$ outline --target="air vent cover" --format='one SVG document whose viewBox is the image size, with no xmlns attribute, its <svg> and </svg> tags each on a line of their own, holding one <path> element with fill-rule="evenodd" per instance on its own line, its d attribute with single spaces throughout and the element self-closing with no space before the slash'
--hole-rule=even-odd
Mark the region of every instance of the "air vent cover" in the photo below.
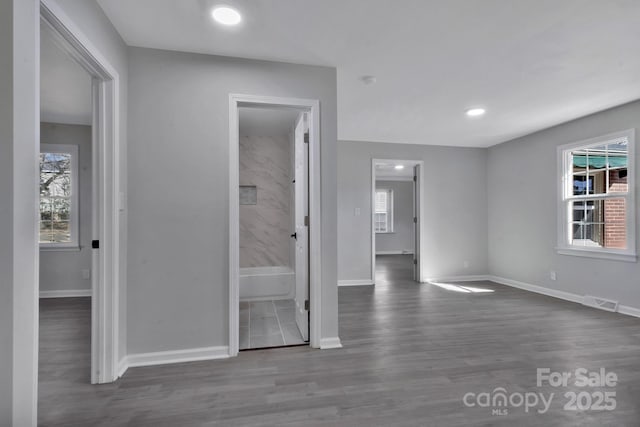
<svg viewBox="0 0 640 427">
<path fill-rule="evenodd" d="M 584 305 L 612 312 L 617 312 L 619 303 L 616 301 L 606 299 L 588 295 L 585 295 L 583 299 L 583 305 Z"/>
</svg>

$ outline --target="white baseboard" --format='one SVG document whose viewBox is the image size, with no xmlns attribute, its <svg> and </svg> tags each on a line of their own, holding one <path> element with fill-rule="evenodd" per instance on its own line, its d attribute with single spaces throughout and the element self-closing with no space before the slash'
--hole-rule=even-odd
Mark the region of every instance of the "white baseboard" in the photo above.
<svg viewBox="0 0 640 427">
<path fill-rule="evenodd" d="M 446 277 L 430 278 L 425 281 L 427 282 L 457 282 L 480 281 L 484 281 L 491 280 L 491 276 L 487 275 L 463 275 L 459 276 L 450 276 Z"/>
<path fill-rule="evenodd" d="M 82 289 L 80 290 L 61 290 L 39 291 L 39 298 L 58 298 L 79 297 L 92 297 L 92 289 Z"/>
<path fill-rule="evenodd" d="M 501 284 L 512 287 L 536 293 L 576 303 L 583 304 L 585 299 L 585 296 L 564 291 L 553 289 L 514 280 L 496 276 L 489 276 L 488 280 Z M 619 305 L 616 312 L 625 315 L 636 317 L 640 317 L 640 309 L 634 307 Z M 588 304 L 584 306 L 591 307 Z"/>
<path fill-rule="evenodd" d="M 413 251 L 411 250 L 396 250 L 392 251 L 376 251 L 376 255 L 413 255 Z"/>
<path fill-rule="evenodd" d="M 618 308 L 618 313 L 624 314 L 629 316 L 638 317 L 640 318 L 640 309 L 628 306 L 623 305 L 619 305 Z"/>
<path fill-rule="evenodd" d="M 127 356 L 125 356 L 119 361 L 117 374 L 117 378 L 121 378 L 127 370 L 129 366 L 128 367 L 127 360 Z"/>
<path fill-rule="evenodd" d="M 360 279 L 356 280 L 339 280 L 338 282 L 338 286 L 361 286 L 374 285 L 374 282 L 370 279 Z"/>
<path fill-rule="evenodd" d="M 217 346 L 213 347 L 196 348 L 180 350 L 167 351 L 133 354 L 127 355 L 120 363 L 119 372 L 124 373 L 128 368 L 135 367 L 159 365 L 197 361 L 220 359 L 229 358 L 229 346 Z"/>
<path fill-rule="evenodd" d="M 518 281 L 497 276 L 490 276 L 489 280 L 497 283 L 540 294 L 557 298 L 576 303 L 582 304 L 583 300 L 583 296 L 576 294 L 554 289 L 547 288 L 540 286 Z"/>
<path fill-rule="evenodd" d="M 333 349 L 342 348 L 342 345 L 340 340 L 339 337 L 332 337 L 330 338 L 321 338 L 320 341 L 320 349 L 324 350 L 327 349 Z"/>
</svg>

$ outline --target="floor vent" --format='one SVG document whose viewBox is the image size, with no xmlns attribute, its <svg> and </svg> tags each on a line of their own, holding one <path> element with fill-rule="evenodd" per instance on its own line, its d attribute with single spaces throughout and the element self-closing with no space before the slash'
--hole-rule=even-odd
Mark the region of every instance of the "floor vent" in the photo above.
<svg viewBox="0 0 640 427">
<path fill-rule="evenodd" d="M 609 300 L 589 295 L 585 295 L 583 299 L 583 305 L 584 305 L 604 310 L 612 312 L 617 312 L 619 303 L 617 301 Z"/>
</svg>

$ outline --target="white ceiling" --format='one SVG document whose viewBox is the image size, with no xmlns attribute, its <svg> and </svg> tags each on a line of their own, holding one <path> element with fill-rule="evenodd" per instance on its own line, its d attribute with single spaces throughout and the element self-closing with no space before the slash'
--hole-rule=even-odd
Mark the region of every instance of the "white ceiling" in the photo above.
<svg viewBox="0 0 640 427">
<path fill-rule="evenodd" d="M 41 121 L 58 123 L 91 125 L 92 121 L 91 88 L 91 76 L 54 42 L 49 29 L 45 26 L 41 26 L 41 92 L 40 96 L 41 108 Z"/>
<path fill-rule="evenodd" d="M 387 179 L 392 180 L 411 180 L 414 174 L 413 169 L 418 163 L 417 161 L 395 160 L 379 160 L 374 163 L 375 167 L 375 174 L 376 180 L 383 180 Z M 403 166 L 403 169 L 396 169 L 395 166 Z"/>
<path fill-rule="evenodd" d="M 240 136 L 284 136 L 289 135 L 295 125 L 299 112 L 292 109 L 273 109 L 261 108 L 243 107 L 239 109 L 239 132 Z"/>
<path fill-rule="evenodd" d="M 209 11 L 216 0 L 98 0 L 128 45 L 338 67 L 338 135 L 340 140 L 353 140 L 485 147 L 579 117 L 640 98 L 638 41 L 640 37 L 640 0 L 405 0 L 393 2 L 386 0 L 220 0 L 239 9 L 245 19 L 239 27 L 223 27 L 212 22 Z M 483 118 L 469 119 L 463 114 L 466 108 L 481 105 L 488 109 Z M 377 83 L 365 86 L 360 79 L 364 75 L 376 75 Z"/>
</svg>

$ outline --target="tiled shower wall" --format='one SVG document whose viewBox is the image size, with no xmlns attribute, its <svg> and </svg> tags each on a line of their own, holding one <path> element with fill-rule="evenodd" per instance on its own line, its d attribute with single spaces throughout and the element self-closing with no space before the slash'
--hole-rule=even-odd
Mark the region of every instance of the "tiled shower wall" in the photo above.
<svg viewBox="0 0 640 427">
<path fill-rule="evenodd" d="M 291 205 L 291 177 L 290 142 L 289 136 L 241 136 L 239 156 L 240 168 L 239 174 L 240 186 L 257 186 L 257 205 L 240 205 L 240 267 L 290 266 Z"/>
</svg>

